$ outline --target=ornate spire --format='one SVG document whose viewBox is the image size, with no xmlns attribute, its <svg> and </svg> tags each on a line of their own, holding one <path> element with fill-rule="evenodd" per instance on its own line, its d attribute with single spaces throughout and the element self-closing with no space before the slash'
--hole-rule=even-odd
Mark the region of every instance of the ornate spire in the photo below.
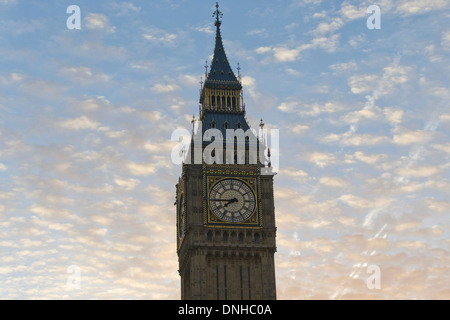
<svg viewBox="0 0 450 320">
<path fill-rule="evenodd" d="M 206 65 L 205 81 L 200 94 L 200 103 L 202 107 L 202 111 L 200 114 L 200 119 L 204 115 L 204 111 L 237 112 L 243 112 L 243 106 L 242 85 L 234 73 L 227 58 L 223 44 L 220 27 L 222 23 L 221 19 L 223 15 L 219 8 L 219 4 L 216 2 L 216 11 L 212 14 L 215 19 L 216 33 L 214 53 L 208 73 L 208 66 Z"/>
<path fill-rule="evenodd" d="M 221 23 L 220 18 L 224 17 L 223 16 L 222 12 L 220 11 L 219 10 L 219 5 L 217 1 L 216 3 L 216 10 L 213 14 L 213 17 L 216 17 L 216 20 L 215 25 L 218 27 L 220 27 Z"/>
<path fill-rule="evenodd" d="M 216 10 L 212 16 L 216 18 L 215 25 L 217 27 L 216 32 L 216 40 L 214 52 L 214 56 L 212 61 L 210 70 L 209 74 L 207 78 L 208 81 L 225 81 L 231 84 L 237 85 L 239 83 L 236 77 L 231 68 L 225 52 L 222 40 L 220 28 L 222 21 L 220 20 L 223 16 L 222 12 L 219 9 L 219 5 L 220 4 L 216 3 Z"/>
</svg>

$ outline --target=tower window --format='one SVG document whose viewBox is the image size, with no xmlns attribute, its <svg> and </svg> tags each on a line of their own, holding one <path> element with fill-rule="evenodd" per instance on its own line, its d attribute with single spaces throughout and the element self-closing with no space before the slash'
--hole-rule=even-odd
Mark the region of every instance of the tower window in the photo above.
<svg viewBox="0 0 450 320">
<path fill-rule="evenodd" d="M 229 126 L 228 122 L 225 122 L 224 124 L 224 128 L 227 129 L 229 128 Z"/>
<path fill-rule="evenodd" d="M 211 128 L 216 128 L 216 123 L 217 122 L 213 121 L 211 123 Z"/>
<path fill-rule="evenodd" d="M 237 124 L 237 129 L 241 129 L 241 124 L 239 121 Z"/>
</svg>

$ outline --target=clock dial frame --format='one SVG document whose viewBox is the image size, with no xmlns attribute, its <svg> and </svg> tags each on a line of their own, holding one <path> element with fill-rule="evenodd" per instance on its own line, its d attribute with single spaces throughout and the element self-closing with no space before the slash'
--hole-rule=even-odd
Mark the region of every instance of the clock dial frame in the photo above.
<svg viewBox="0 0 450 320">
<path fill-rule="evenodd" d="M 204 211 L 204 224 L 209 227 L 252 228 L 260 229 L 262 225 L 261 221 L 260 202 L 259 177 L 253 176 L 227 175 L 208 175 L 204 178 L 206 195 Z"/>
<path fill-rule="evenodd" d="M 209 205 L 214 215 L 219 219 L 225 222 L 232 223 L 239 223 L 248 219 L 254 212 L 256 208 L 256 197 L 254 192 L 251 187 L 244 182 L 240 180 L 232 178 L 228 178 L 219 181 L 212 186 L 209 196 Z"/>
</svg>

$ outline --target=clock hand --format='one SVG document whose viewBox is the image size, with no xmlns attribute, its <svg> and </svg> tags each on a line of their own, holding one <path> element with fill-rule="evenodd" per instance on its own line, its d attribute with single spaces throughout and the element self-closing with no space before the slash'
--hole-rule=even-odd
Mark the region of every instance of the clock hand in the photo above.
<svg viewBox="0 0 450 320">
<path fill-rule="evenodd" d="M 235 202 L 239 201 L 235 198 L 231 199 L 210 199 L 210 201 L 225 202 L 231 202 L 229 201 L 233 202 Z"/>
<path fill-rule="evenodd" d="M 234 198 L 230 200 L 229 199 L 228 203 L 227 203 L 223 206 L 226 207 L 232 203 L 238 202 L 239 201 L 235 198 Z"/>
</svg>

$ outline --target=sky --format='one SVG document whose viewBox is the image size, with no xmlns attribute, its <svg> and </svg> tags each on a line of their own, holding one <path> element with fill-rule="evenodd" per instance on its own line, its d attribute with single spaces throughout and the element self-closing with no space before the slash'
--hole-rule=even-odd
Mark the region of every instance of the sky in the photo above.
<svg viewBox="0 0 450 320">
<path fill-rule="evenodd" d="M 279 129 L 279 169 L 275 179 L 275 210 L 277 227 L 276 278 L 278 299 L 450 299 L 450 85 L 450 0 L 399 0 L 339 1 L 311 0 L 220 0 L 223 16 L 221 29 L 227 56 L 236 74 L 240 63 L 248 122 L 256 129 L 262 117 L 266 129 Z M 172 132 L 180 128 L 190 129 L 192 115 L 197 115 L 200 83 L 206 61 L 211 62 L 215 37 L 214 19 L 215 1 L 157 1 L 0 0 L 0 299 L 180 299 L 180 278 L 177 271 L 175 189 L 182 167 L 171 162 Z M 67 28 L 68 6 L 80 6 L 80 29 Z M 380 7 L 380 29 L 368 28 L 373 11 L 366 12 L 371 4 Z"/>
</svg>

